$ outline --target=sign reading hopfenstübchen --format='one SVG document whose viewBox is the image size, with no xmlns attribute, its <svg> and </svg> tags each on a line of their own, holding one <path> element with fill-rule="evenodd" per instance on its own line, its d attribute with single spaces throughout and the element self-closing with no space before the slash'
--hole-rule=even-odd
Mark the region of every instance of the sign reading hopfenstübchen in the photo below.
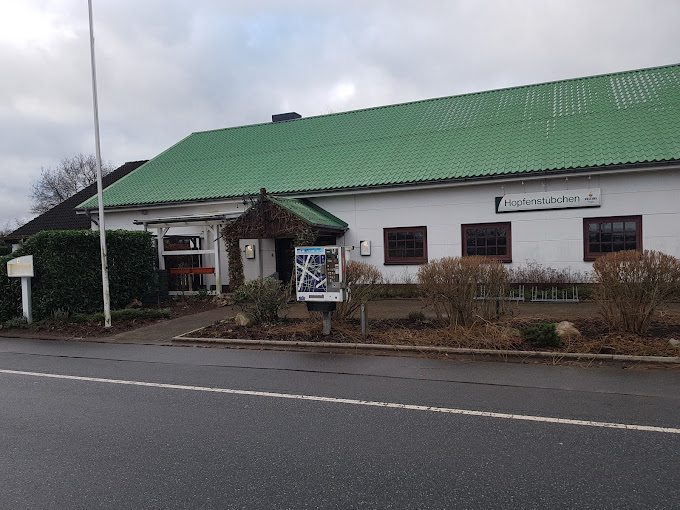
<svg viewBox="0 0 680 510">
<path fill-rule="evenodd" d="M 497 206 L 496 207 L 497 213 L 536 210 L 590 207 L 600 207 L 600 188 L 592 188 L 594 189 L 574 190 L 566 190 L 550 192 L 538 192 L 532 193 L 510 194 L 505 195 L 496 199 Z"/>
</svg>

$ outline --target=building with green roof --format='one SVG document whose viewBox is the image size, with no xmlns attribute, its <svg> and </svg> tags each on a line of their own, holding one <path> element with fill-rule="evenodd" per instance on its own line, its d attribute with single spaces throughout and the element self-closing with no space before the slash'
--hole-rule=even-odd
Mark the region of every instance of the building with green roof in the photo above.
<svg viewBox="0 0 680 510">
<path fill-rule="evenodd" d="M 219 260 L 217 232 L 265 197 L 268 204 L 298 218 L 327 241 L 357 246 L 363 241 L 366 255 L 351 255 L 379 267 L 394 280 L 412 275 L 423 262 L 445 256 L 486 255 L 517 265 L 536 262 L 554 268 L 589 271 L 591 261 L 603 254 L 624 249 L 655 249 L 680 257 L 680 64 L 419 101 L 326 115 L 245 126 L 191 134 L 103 191 L 108 228 L 154 228 L 160 236 L 177 235 L 191 238 L 191 250 L 202 251 L 200 265 L 213 264 L 225 283 L 226 257 Z M 281 252 L 289 250 L 292 234 L 283 229 L 265 232 L 268 236 L 241 240 L 255 252 L 255 259 L 243 259 L 246 278 L 285 272 Z M 96 217 L 96 195 L 78 206 Z"/>
</svg>

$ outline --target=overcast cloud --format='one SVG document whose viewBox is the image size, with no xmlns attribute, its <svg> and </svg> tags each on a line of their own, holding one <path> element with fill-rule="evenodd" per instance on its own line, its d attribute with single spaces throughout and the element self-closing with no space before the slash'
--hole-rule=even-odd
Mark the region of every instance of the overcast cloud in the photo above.
<svg viewBox="0 0 680 510">
<path fill-rule="evenodd" d="M 271 114 L 292 111 L 308 116 L 463 93 L 676 63 L 680 62 L 677 35 L 680 4 L 677 0 L 492 0 L 370 1 L 268 0 L 256 1 L 196 0 L 93 0 L 102 157 L 118 166 L 127 161 L 151 158 L 192 132 L 271 121 Z M 8 219 L 30 220 L 28 193 L 42 166 L 56 166 L 61 159 L 79 152 L 94 153 L 94 138 L 88 33 L 87 0 L 0 0 L 0 228 Z"/>
</svg>

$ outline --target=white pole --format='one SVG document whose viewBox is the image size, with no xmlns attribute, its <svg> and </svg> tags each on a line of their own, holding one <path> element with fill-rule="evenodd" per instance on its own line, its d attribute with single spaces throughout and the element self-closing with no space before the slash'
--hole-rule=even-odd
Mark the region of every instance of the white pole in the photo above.
<svg viewBox="0 0 680 510">
<path fill-rule="evenodd" d="M 21 277 L 22 289 L 22 303 L 23 315 L 27 320 L 28 324 L 32 322 L 32 308 L 31 285 L 31 277 Z"/>
<path fill-rule="evenodd" d="M 99 208 L 99 223 L 103 294 L 105 323 L 105 328 L 111 328 L 111 320 L 108 269 L 106 243 L 103 198 L 103 193 L 99 126 L 95 58 L 92 7 L 92 0 L 88 1 L 90 40 L 92 80 L 94 118 L 96 153 L 97 175 L 98 204 Z"/>
</svg>

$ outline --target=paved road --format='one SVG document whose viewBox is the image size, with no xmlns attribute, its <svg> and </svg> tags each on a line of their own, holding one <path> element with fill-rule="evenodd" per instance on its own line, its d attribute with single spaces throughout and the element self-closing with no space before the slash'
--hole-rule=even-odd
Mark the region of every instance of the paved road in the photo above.
<svg viewBox="0 0 680 510">
<path fill-rule="evenodd" d="M 132 345 L 46 342 L 0 339 L 0 508 L 608 508 L 680 508 L 680 372 L 676 370 L 633 371 L 616 368 L 582 368 L 443 361 L 419 359 Z"/>
</svg>

